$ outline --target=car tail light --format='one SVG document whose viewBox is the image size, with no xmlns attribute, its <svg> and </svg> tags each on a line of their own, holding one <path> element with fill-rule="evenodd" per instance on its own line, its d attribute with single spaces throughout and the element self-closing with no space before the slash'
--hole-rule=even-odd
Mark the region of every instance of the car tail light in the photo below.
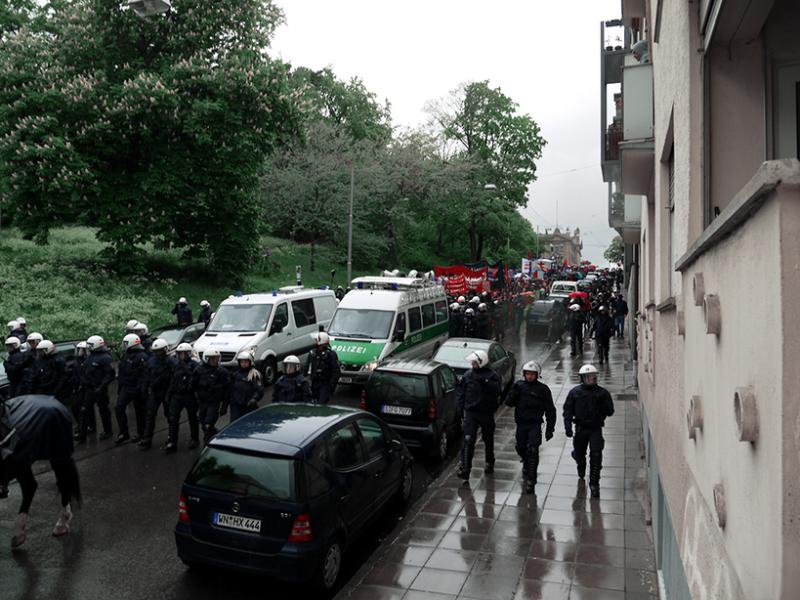
<svg viewBox="0 0 800 600">
<path fill-rule="evenodd" d="M 437 416 L 437 411 L 436 404 L 435 400 L 431 399 L 428 410 L 428 417 L 431 421 L 436 420 Z"/>
<path fill-rule="evenodd" d="M 313 540 L 313 535 L 311 523 L 311 519 L 309 514 L 300 514 L 295 519 L 288 540 L 290 542 L 309 542 Z"/>
<path fill-rule="evenodd" d="M 178 512 L 179 522 L 190 523 L 190 518 L 188 512 L 186 501 L 182 494 L 179 499 L 179 505 Z"/>
<path fill-rule="evenodd" d="M 366 390 L 362 389 L 360 397 L 360 409 L 365 410 L 366 410 Z"/>
</svg>

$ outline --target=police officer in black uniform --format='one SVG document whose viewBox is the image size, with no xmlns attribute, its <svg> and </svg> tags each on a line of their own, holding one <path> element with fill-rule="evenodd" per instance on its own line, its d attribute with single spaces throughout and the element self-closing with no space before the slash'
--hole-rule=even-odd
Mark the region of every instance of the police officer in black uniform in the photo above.
<svg viewBox="0 0 800 600">
<path fill-rule="evenodd" d="M 14 336 L 9 336 L 5 341 L 5 348 L 8 353 L 4 366 L 10 384 L 9 395 L 9 399 L 22 394 L 25 378 L 25 374 L 34 361 L 34 353 L 21 350 L 21 341 Z"/>
<path fill-rule="evenodd" d="M 274 385 L 272 403 L 295 403 L 304 402 L 309 403 L 313 401 L 311 389 L 307 380 L 301 372 L 301 364 L 299 358 L 293 355 L 289 355 L 283 361 L 285 373 L 278 380 Z"/>
<path fill-rule="evenodd" d="M 474 308 L 468 308 L 464 311 L 463 330 L 463 337 L 474 338 L 478 336 L 478 325 Z"/>
<path fill-rule="evenodd" d="M 194 323 L 191 309 L 188 305 L 188 301 L 185 297 L 181 297 L 178 302 L 172 310 L 172 314 L 176 316 L 178 325 L 182 327 L 186 327 Z"/>
<path fill-rule="evenodd" d="M 76 425 L 75 432 L 80 431 L 81 412 L 81 408 L 83 404 L 83 389 L 81 385 L 82 370 L 85 363 L 88 352 L 88 344 L 84 341 L 80 341 L 75 348 L 75 359 L 67 364 L 64 379 L 64 394 L 70 399 L 71 405 L 71 411 Z M 96 429 L 96 424 L 94 412 L 89 415 L 89 425 L 87 431 L 92 432 Z"/>
<path fill-rule="evenodd" d="M 585 315 L 580 301 L 576 299 L 572 299 L 568 306 L 568 319 L 570 334 L 571 351 L 569 355 L 583 354 L 583 330 L 585 323 Z"/>
<path fill-rule="evenodd" d="M 573 437 L 573 423 L 575 427 L 574 433 L 572 458 L 576 461 L 579 478 L 584 479 L 586 468 L 586 452 L 588 446 L 590 459 L 590 479 L 589 483 L 592 497 L 599 498 L 599 483 L 602 464 L 602 453 L 604 446 L 602 431 L 606 418 L 615 414 L 612 398 L 609 392 L 597 384 L 598 372 L 597 368 L 590 364 L 585 364 L 579 371 L 582 383 L 570 391 L 564 404 L 563 415 L 567 437 Z"/>
<path fill-rule="evenodd" d="M 204 363 L 195 369 L 193 384 L 198 403 L 198 419 L 204 434 L 204 444 L 208 444 L 209 440 L 218 432 L 215 426 L 219 417 L 221 405 L 226 402 L 230 390 L 231 374 L 225 369 L 220 367 L 221 355 L 217 349 L 209 349 L 203 353 L 202 359 Z"/>
<path fill-rule="evenodd" d="M 58 396 L 61 401 L 65 400 L 62 393 L 66 367 L 65 359 L 55 353 L 55 345 L 49 340 L 43 340 L 37 347 L 37 355 L 32 368 L 28 371 L 30 378 L 26 385 L 26 394 L 36 394 Z"/>
<path fill-rule="evenodd" d="M 160 407 L 165 406 L 167 399 L 167 394 L 175 367 L 175 360 L 167 355 L 168 344 L 165 340 L 158 338 L 153 341 L 151 348 L 151 354 L 147 364 L 147 373 L 145 385 L 146 403 L 146 418 L 144 434 L 138 445 L 141 449 L 146 450 L 151 448 L 157 414 Z"/>
<path fill-rule="evenodd" d="M 198 323 L 203 322 L 206 329 L 210 322 L 212 314 L 212 309 L 210 303 L 206 300 L 202 300 L 200 304 L 201 308 L 198 320 Z"/>
<path fill-rule="evenodd" d="M 449 337 L 454 338 L 463 336 L 463 327 L 464 317 L 461 305 L 457 302 L 450 303 L 449 312 Z"/>
<path fill-rule="evenodd" d="M 133 331 L 139 338 L 142 346 L 144 350 L 149 356 L 151 349 L 152 344 L 154 340 L 150 334 L 148 326 L 145 323 L 139 322 L 135 326 Z"/>
<path fill-rule="evenodd" d="M 486 466 L 485 474 L 493 473 L 495 460 L 494 453 L 494 435 L 495 427 L 494 414 L 498 406 L 498 402 L 501 391 L 501 381 L 498 375 L 488 367 L 489 359 L 485 351 L 477 350 L 466 358 L 472 365 L 472 369 L 466 372 L 459 383 L 457 400 L 459 413 L 463 415 L 463 440 L 460 467 L 458 473 L 459 479 L 469 480 L 478 432 L 479 428 L 485 447 Z"/>
<path fill-rule="evenodd" d="M 261 374 L 254 366 L 253 355 L 247 351 L 241 351 L 237 357 L 238 367 L 233 374 L 231 392 L 229 397 L 230 413 L 230 423 L 258 407 L 258 403 L 264 395 Z M 224 404 L 220 414 L 225 414 L 229 405 Z"/>
<path fill-rule="evenodd" d="M 338 355 L 330 346 L 330 338 L 327 333 L 321 331 L 311 335 L 317 346 L 309 352 L 309 364 L 308 373 L 311 383 L 311 393 L 314 404 L 328 404 L 334 394 L 340 374 L 340 366 Z"/>
<path fill-rule="evenodd" d="M 507 405 L 515 408 L 516 436 L 516 450 L 523 462 L 523 474 L 526 492 L 533 493 L 537 482 L 537 472 L 539 460 L 539 448 L 542 443 L 542 424 L 546 419 L 545 440 L 549 441 L 553 436 L 557 415 L 550 388 L 539 380 L 541 368 L 537 362 L 529 361 L 522 367 L 523 379 L 516 381 L 512 387 L 506 400 Z"/>
<path fill-rule="evenodd" d="M 133 404 L 136 423 L 136 435 L 133 442 L 138 442 L 144 434 L 146 415 L 146 396 L 145 391 L 148 356 L 143 346 L 140 337 L 135 333 L 125 335 L 123 339 L 123 346 L 125 351 L 119 361 L 118 372 L 118 392 L 115 410 L 119 431 L 115 443 L 121 444 L 130 439 L 126 409 L 129 404 Z"/>
<path fill-rule="evenodd" d="M 104 431 L 98 436 L 99 441 L 112 437 L 112 423 L 109 405 L 108 387 L 116 376 L 112 363 L 113 359 L 102 337 L 98 336 L 91 336 L 87 341 L 89 354 L 82 370 L 81 386 L 83 390 L 83 402 L 81 414 L 81 429 L 75 437 L 76 441 L 80 443 L 84 442 L 90 424 L 93 419 L 89 416 L 97 405 Z"/>
<path fill-rule="evenodd" d="M 476 318 L 477 337 L 487 340 L 492 339 L 491 325 L 492 327 L 491 317 L 487 303 L 481 303 L 478 308 L 478 312 Z"/>
<path fill-rule="evenodd" d="M 193 377 L 197 363 L 192 360 L 192 346 L 185 342 L 178 345 L 176 352 L 177 359 L 167 393 L 167 400 L 169 404 L 169 433 L 167 443 L 161 448 L 166 452 L 171 454 L 177 450 L 181 414 L 185 408 L 189 422 L 190 436 L 189 450 L 197 447 L 199 443 L 198 407 L 193 384 Z"/>
</svg>

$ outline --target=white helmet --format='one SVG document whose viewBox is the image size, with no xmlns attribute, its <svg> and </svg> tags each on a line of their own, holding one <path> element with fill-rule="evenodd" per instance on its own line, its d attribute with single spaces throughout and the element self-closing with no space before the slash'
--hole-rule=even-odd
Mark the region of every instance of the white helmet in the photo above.
<svg viewBox="0 0 800 600">
<path fill-rule="evenodd" d="M 203 307 L 209 307 L 210 305 L 210 304 L 207 300 L 203 300 L 200 302 L 200 306 Z"/>
<path fill-rule="evenodd" d="M 135 330 L 137 325 L 138 325 L 138 321 L 134 319 L 132 319 L 127 322 L 126 326 L 126 330 L 130 331 L 134 331 Z"/>
<path fill-rule="evenodd" d="M 536 372 L 537 374 L 541 374 L 541 368 L 540 364 L 534 361 L 528 361 L 523 365 L 522 369 L 522 373 L 529 372 Z"/>
<path fill-rule="evenodd" d="M 17 321 L 9 321 L 7 324 L 9 331 L 13 331 L 19 328 L 19 322 Z"/>
<path fill-rule="evenodd" d="M 187 304 L 187 299 L 184 297 L 180 297 L 178 301 L 179 304 Z"/>
<path fill-rule="evenodd" d="M 472 363 L 477 363 L 480 367 L 484 367 L 489 364 L 489 358 L 486 352 L 482 350 L 477 350 L 469 354 L 466 358 L 467 362 Z"/>
<path fill-rule="evenodd" d="M 21 344 L 20 340 L 17 337 L 11 336 L 7 338 L 6 337 L 5 344 L 7 346 L 12 346 L 15 350 L 20 348 Z"/>
<path fill-rule="evenodd" d="M 606 310 L 606 306 L 605 305 L 601 305 L 598 310 L 601 311 L 602 311 Z"/>
<path fill-rule="evenodd" d="M 140 337 L 143 335 L 147 335 L 149 332 L 148 326 L 144 323 L 140 322 L 137 322 L 133 329 L 133 331 L 140 335 Z"/>
<path fill-rule="evenodd" d="M 453 302 L 455 303 L 451 303 L 449 308 L 450 308 L 451 311 L 455 311 L 459 309 L 460 308 L 460 304 L 457 302 Z"/>
<path fill-rule="evenodd" d="M 473 296 L 470 300 L 469 304 L 473 304 L 477 305 L 480 304 L 480 300 L 479 296 Z"/>
<path fill-rule="evenodd" d="M 188 352 L 191 353 L 193 349 L 192 350 L 192 346 L 188 343 L 184 342 L 181 342 L 177 347 L 175 351 L 178 353 Z"/>
<path fill-rule="evenodd" d="M 221 357 L 220 351 L 216 349 L 209 349 L 203 353 L 202 358 L 204 362 L 208 363 L 211 358 L 217 357 Z"/>
<path fill-rule="evenodd" d="M 466 308 L 465 315 L 468 316 L 474 316 L 475 312 L 474 309 L 470 308 L 468 308 L 467 310 Z"/>
<path fill-rule="evenodd" d="M 27 324 L 27 322 L 25 318 L 23 317 L 18 317 L 16 320 L 20 327 L 25 327 Z"/>
<path fill-rule="evenodd" d="M 480 303 L 478 307 L 479 311 L 484 312 L 488 310 L 488 307 L 486 303 Z"/>
<path fill-rule="evenodd" d="M 466 301 L 466 300 L 465 296 L 462 295 L 457 298 L 457 302 L 460 304 L 464 304 Z"/>
<path fill-rule="evenodd" d="M 156 338 L 151 346 L 151 351 L 158 351 L 165 350 L 169 347 L 166 341 L 160 338 Z"/>
<path fill-rule="evenodd" d="M 301 365 L 300 361 L 298 357 L 294 355 L 287 355 L 283 361 L 284 365 Z"/>
<path fill-rule="evenodd" d="M 134 334 L 129 334 L 123 337 L 123 345 L 126 350 L 136 346 L 141 345 L 141 340 L 138 335 Z"/>
<path fill-rule="evenodd" d="M 570 305 L 569 308 L 571 311 L 576 312 L 581 310 L 580 306 L 576 303 L 574 303 Z"/>
<path fill-rule="evenodd" d="M 27 341 L 29 342 L 33 341 L 38 343 L 42 342 L 44 338 L 43 338 L 42 334 L 41 334 L 37 332 L 33 332 L 27 336 Z"/>
<path fill-rule="evenodd" d="M 579 373 L 580 376 L 598 374 L 598 369 L 594 365 L 590 364 L 585 364 L 580 368 Z"/>
<path fill-rule="evenodd" d="M 322 331 L 311 334 L 312 339 L 314 340 L 317 345 L 326 345 L 330 343 L 330 338 L 328 334 Z"/>
<path fill-rule="evenodd" d="M 244 350 L 246 351 L 241 351 L 237 356 L 237 362 L 244 360 L 248 360 L 252 363 L 254 359 L 253 355 L 251 352 Z"/>
<path fill-rule="evenodd" d="M 55 347 L 51 340 L 44 340 L 39 343 L 36 349 L 40 353 L 47 354 L 51 354 L 55 353 Z"/>
<path fill-rule="evenodd" d="M 89 337 L 86 342 L 90 350 L 93 351 L 103 348 L 106 345 L 104 340 L 101 336 L 95 335 Z"/>
<path fill-rule="evenodd" d="M 76 344 L 75 348 L 75 352 L 76 356 L 80 355 L 82 353 L 86 354 L 85 353 L 88 348 L 88 343 L 87 345 L 86 341 L 81 341 Z"/>
</svg>

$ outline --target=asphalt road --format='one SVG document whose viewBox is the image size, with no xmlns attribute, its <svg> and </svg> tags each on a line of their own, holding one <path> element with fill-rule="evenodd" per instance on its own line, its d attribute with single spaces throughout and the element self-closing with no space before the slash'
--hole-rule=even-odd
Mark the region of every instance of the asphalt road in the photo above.
<svg viewBox="0 0 800 600">
<path fill-rule="evenodd" d="M 200 451 L 187 450 L 188 430 L 183 424 L 178 453 L 166 456 L 156 449 L 166 438 L 166 423 L 162 420 L 151 451 L 143 452 L 131 444 L 115 447 L 112 443 L 93 440 L 76 451 L 84 498 L 83 506 L 75 512 L 71 534 L 58 540 L 49 535 L 60 509 L 54 480 L 46 463 L 37 464 L 39 488 L 31 511 L 26 545 L 12 553 L 9 543 L 20 498 L 18 487 L 12 484 L 9 500 L 0 501 L 0 599 L 8 600 L 112 598 L 116 600 L 151 598 L 200 600 L 208 598 L 264 599 L 298 598 L 298 587 L 271 580 L 216 570 L 188 571 L 176 556 L 173 536 L 180 484 Z M 340 586 L 346 582 L 394 529 L 403 516 L 401 509 L 393 509 L 381 517 L 345 558 Z M 416 455 L 413 499 L 417 500 L 455 457 L 458 444 L 452 444 L 447 460 L 440 462 L 421 455 Z M 542 358 L 550 346 L 539 341 L 525 339 L 523 334 L 519 339 L 507 339 L 507 347 L 517 355 L 518 367 L 528 360 Z M 359 390 L 341 386 L 334 400 L 339 405 L 358 406 Z"/>
</svg>

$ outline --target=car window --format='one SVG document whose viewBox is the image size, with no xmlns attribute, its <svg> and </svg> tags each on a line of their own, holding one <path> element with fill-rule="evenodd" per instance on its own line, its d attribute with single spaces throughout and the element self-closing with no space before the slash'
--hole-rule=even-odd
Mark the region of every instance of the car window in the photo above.
<svg viewBox="0 0 800 600">
<path fill-rule="evenodd" d="M 432 326 L 436 323 L 436 319 L 435 308 L 433 304 L 427 304 L 422 306 L 422 313 L 423 327 L 428 327 Z"/>
<path fill-rule="evenodd" d="M 442 300 L 435 303 L 436 319 L 439 324 L 440 323 L 449 320 L 449 314 L 446 301 Z"/>
<path fill-rule="evenodd" d="M 406 316 L 404 312 L 399 312 L 397 316 L 395 327 L 395 334 L 399 332 L 405 333 L 407 331 L 406 326 Z"/>
<path fill-rule="evenodd" d="M 309 498 L 315 498 L 329 491 L 330 486 L 327 478 L 325 474 L 325 465 L 329 462 L 327 456 L 327 445 L 324 443 L 318 443 L 308 460 L 305 462 L 308 493 Z"/>
<path fill-rule="evenodd" d="M 439 372 L 441 372 L 445 387 L 447 391 L 454 389 L 456 386 L 456 377 L 453 371 L 449 367 L 445 367 Z"/>
<path fill-rule="evenodd" d="M 499 344 L 493 344 L 490 348 L 489 355 L 492 362 L 501 360 L 506 357 L 505 351 L 503 349 Z"/>
<path fill-rule="evenodd" d="M 275 311 L 275 315 L 273 320 L 272 331 L 275 332 L 281 327 L 285 328 L 288 324 L 288 307 L 286 303 L 282 303 L 278 305 Z"/>
<path fill-rule="evenodd" d="M 246 454 L 218 448 L 207 448 L 187 478 L 189 484 L 239 495 L 254 496 L 282 499 L 293 499 L 295 495 L 295 484 L 294 480 L 295 466 L 292 459 L 282 457 Z"/>
<path fill-rule="evenodd" d="M 189 343 L 193 343 L 199 338 L 203 331 L 203 326 L 199 326 L 195 325 L 188 328 L 186 330 L 183 337 L 183 341 Z"/>
<path fill-rule="evenodd" d="M 345 470 L 354 468 L 364 463 L 363 450 L 356 430 L 353 424 L 351 423 L 334 431 L 329 437 L 327 441 L 327 456 L 329 464 L 334 468 L 340 470 Z"/>
<path fill-rule="evenodd" d="M 439 371 L 435 371 L 432 375 L 432 383 L 434 391 L 434 396 L 438 399 L 443 396 L 443 392 L 444 386 L 442 377 Z"/>
<path fill-rule="evenodd" d="M 296 300 L 291 301 L 292 309 L 295 321 L 295 326 L 299 328 L 316 324 L 317 321 L 313 299 L 309 298 L 308 299 Z"/>
<path fill-rule="evenodd" d="M 375 459 L 383 456 L 386 449 L 386 441 L 384 431 L 378 422 L 372 419 L 366 418 L 360 418 L 356 422 L 361 432 L 365 445 L 368 459 Z"/>
<path fill-rule="evenodd" d="M 337 305 L 334 296 L 320 296 L 313 299 L 317 321 L 320 322 L 330 321 L 335 312 Z"/>
<path fill-rule="evenodd" d="M 422 327 L 422 321 L 419 307 L 408 308 L 409 330 L 411 332 L 419 331 Z"/>
<path fill-rule="evenodd" d="M 429 397 L 429 389 L 426 375 L 398 373 L 380 370 L 375 370 L 367 382 L 366 393 L 368 398 L 378 398 L 384 404 L 391 404 L 401 402 L 426 401 Z"/>
</svg>

